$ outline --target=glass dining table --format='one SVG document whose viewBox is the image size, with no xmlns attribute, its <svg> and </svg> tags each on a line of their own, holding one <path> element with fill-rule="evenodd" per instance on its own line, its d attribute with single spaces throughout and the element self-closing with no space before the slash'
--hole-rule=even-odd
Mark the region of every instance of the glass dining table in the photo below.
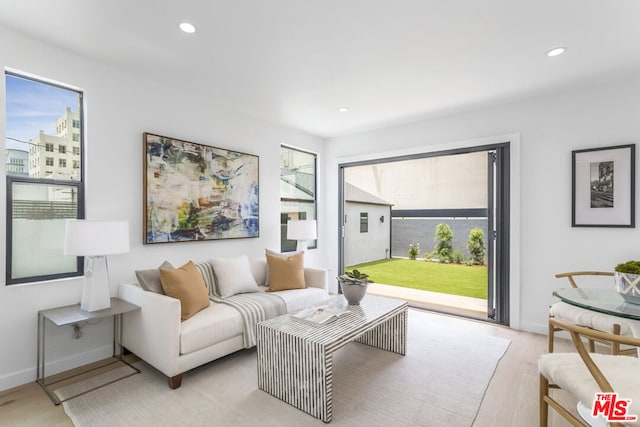
<svg viewBox="0 0 640 427">
<path fill-rule="evenodd" d="M 575 288 L 563 288 L 553 292 L 553 295 L 566 303 L 586 309 L 606 314 L 640 321 L 640 305 L 630 303 L 625 301 L 621 295 L 616 291 L 612 289 L 597 289 Z"/>
</svg>

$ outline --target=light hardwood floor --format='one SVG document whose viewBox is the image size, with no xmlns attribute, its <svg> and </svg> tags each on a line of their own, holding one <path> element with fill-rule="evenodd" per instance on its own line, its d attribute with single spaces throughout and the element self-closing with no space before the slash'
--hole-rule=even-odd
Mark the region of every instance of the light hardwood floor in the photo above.
<svg viewBox="0 0 640 427">
<path fill-rule="evenodd" d="M 523 427 L 539 425 L 538 406 L 538 386 L 539 382 L 537 364 L 538 356 L 547 350 L 547 336 L 517 331 L 487 323 L 460 319 L 442 315 L 441 320 L 444 324 L 455 325 L 481 333 L 502 337 L 511 340 L 509 348 L 499 363 L 486 392 L 474 425 L 478 427 L 489 427 L 512 426 Z M 33 382 L 16 388 L 0 392 L 0 426 L 73 426 L 62 407 L 54 405 L 37 383 Z M 555 427 L 570 425 L 551 410 L 549 425 Z M 556 351 L 573 351 L 573 345 L 567 340 L 557 339 Z M 556 397 L 560 392 L 562 402 L 575 406 L 575 402 L 561 390 L 556 390 Z"/>
</svg>

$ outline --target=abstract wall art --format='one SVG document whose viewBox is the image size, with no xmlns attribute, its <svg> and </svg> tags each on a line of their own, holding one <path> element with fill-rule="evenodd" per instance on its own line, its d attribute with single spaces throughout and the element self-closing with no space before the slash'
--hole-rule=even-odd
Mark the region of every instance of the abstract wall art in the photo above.
<svg viewBox="0 0 640 427">
<path fill-rule="evenodd" d="M 259 160 L 258 156 L 148 133 L 143 133 L 144 158 L 143 173 L 143 218 L 144 244 L 259 237 Z"/>
</svg>

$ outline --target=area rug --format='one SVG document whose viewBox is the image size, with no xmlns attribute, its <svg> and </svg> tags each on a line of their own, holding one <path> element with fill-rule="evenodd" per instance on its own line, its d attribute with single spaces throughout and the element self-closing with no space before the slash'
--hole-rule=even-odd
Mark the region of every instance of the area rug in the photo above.
<svg viewBox="0 0 640 427">
<path fill-rule="evenodd" d="M 459 320 L 443 320 L 441 316 L 410 309 L 408 328 L 408 353 L 403 356 L 352 342 L 334 354 L 333 426 L 472 426 L 485 391 L 499 361 L 509 346 L 509 340 L 484 334 L 470 322 Z M 168 389 L 166 377 L 142 361 L 135 365 L 143 372 L 63 403 L 66 412 L 76 426 L 319 426 L 323 423 L 257 388 L 256 353 L 253 349 L 241 351 L 185 373 L 181 388 L 174 390 Z M 82 387 L 91 387 L 91 382 L 67 387 L 58 393 L 74 393 Z"/>
</svg>

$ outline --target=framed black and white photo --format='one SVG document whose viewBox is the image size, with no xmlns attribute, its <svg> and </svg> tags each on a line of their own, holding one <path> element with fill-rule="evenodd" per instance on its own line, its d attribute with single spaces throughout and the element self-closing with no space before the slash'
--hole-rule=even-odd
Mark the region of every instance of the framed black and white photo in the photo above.
<svg viewBox="0 0 640 427">
<path fill-rule="evenodd" d="M 572 151 L 572 227 L 635 227 L 635 144 L 624 145 Z"/>
</svg>

